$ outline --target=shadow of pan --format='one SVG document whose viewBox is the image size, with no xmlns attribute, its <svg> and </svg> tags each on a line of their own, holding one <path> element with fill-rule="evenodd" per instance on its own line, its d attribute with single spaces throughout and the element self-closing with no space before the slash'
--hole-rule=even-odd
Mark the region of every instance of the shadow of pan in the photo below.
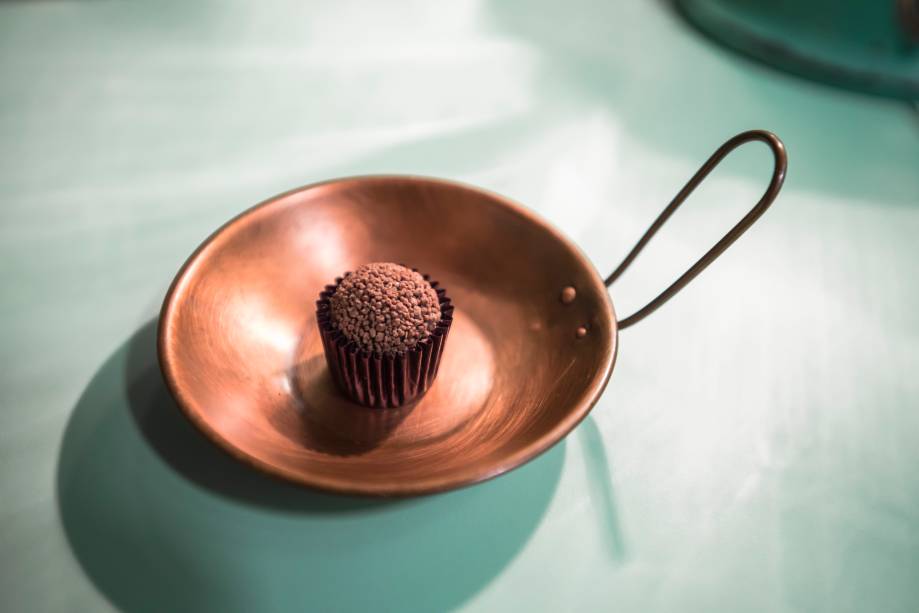
<svg viewBox="0 0 919 613">
<path fill-rule="evenodd" d="M 427 611 L 454 608 L 479 591 L 511 562 L 539 524 L 557 486 L 565 454 L 564 442 L 528 465 L 500 479 L 461 491 L 420 499 L 389 501 L 336 497 L 307 491 L 263 476 L 218 450 L 185 420 L 162 383 L 155 359 L 155 323 L 150 321 L 110 357 L 93 378 L 73 410 L 60 451 L 57 478 L 58 501 L 65 531 L 76 557 L 96 586 L 118 607 L 127 611 L 259 611 L 308 610 L 365 611 L 374 610 Z"/>
</svg>

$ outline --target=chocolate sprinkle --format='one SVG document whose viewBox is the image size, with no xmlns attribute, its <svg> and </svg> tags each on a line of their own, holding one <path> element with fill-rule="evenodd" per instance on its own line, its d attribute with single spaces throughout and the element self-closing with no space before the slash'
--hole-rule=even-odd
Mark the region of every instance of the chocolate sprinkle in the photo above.
<svg viewBox="0 0 919 613">
<path fill-rule="evenodd" d="M 373 263 L 363 265 L 345 276 L 331 298 L 331 314 L 333 323 L 351 340 L 366 351 L 384 353 L 400 353 L 416 345 L 430 335 L 436 327 L 441 317 L 439 301 L 436 291 L 420 274 L 402 266 L 391 263 Z"/>
</svg>

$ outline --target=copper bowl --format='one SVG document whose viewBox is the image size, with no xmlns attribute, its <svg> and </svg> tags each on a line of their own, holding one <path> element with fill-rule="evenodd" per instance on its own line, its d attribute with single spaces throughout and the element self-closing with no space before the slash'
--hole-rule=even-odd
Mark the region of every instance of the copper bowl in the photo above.
<svg viewBox="0 0 919 613">
<path fill-rule="evenodd" d="M 507 198 L 473 187 L 439 179 L 403 176 L 376 176 L 339 179 L 296 189 L 259 204 L 221 227 L 197 249 L 179 272 L 165 299 L 158 332 L 159 360 L 169 388 L 190 420 L 223 449 L 260 470 L 308 486 L 341 493 L 386 496 L 417 495 L 447 490 L 489 479 L 523 464 L 558 442 L 585 417 L 606 386 L 615 361 L 618 330 L 648 315 L 696 275 L 760 216 L 777 194 L 785 174 L 785 153 L 780 140 L 766 131 L 742 133 L 721 147 L 665 210 L 606 283 L 579 249 L 545 221 Z M 456 307 L 454 324 L 436 382 L 419 402 L 396 409 L 368 409 L 349 402 L 336 388 L 329 375 L 315 321 L 314 299 L 320 289 L 341 273 L 369 261 L 397 261 L 426 271 L 448 288 Z M 705 175 L 733 148 L 752 139 L 767 142 L 776 156 L 775 174 L 765 195 L 740 223 L 680 279 L 637 314 L 618 322 L 606 289 Z"/>
</svg>

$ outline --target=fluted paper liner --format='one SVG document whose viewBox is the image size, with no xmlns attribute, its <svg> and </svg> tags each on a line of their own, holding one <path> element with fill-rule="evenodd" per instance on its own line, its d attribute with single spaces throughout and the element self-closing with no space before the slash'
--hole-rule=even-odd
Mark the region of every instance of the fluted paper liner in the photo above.
<svg viewBox="0 0 919 613">
<path fill-rule="evenodd" d="M 328 285 L 319 295 L 316 316 L 326 358 L 333 380 L 354 401 L 367 407 L 382 408 L 399 407 L 419 399 L 430 387 L 436 376 L 446 339 L 452 323 L 454 308 L 444 289 L 426 275 L 422 275 L 436 291 L 440 305 L 441 318 L 433 332 L 414 347 L 399 354 L 368 352 L 359 348 L 357 344 L 347 338 L 332 321 L 330 300 L 344 277 L 337 278 L 334 285 Z"/>
</svg>

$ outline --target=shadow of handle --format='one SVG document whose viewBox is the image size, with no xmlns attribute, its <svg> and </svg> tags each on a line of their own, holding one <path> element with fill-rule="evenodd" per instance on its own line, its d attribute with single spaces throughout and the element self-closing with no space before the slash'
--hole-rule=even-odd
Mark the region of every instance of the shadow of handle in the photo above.
<svg viewBox="0 0 919 613">
<path fill-rule="evenodd" d="M 708 159 L 657 218 L 621 263 L 605 281 L 607 287 L 611 286 L 627 268 L 661 227 L 716 166 L 732 151 L 740 145 L 753 141 L 762 141 L 769 146 L 774 156 L 775 164 L 771 180 L 764 194 L 753 208 L 720 240 L 690 268 L 660 294 L 639 310 L 618 322 L 619 329 L 627 328 L 648 316 L 670 299 L 708 266 L 756 222 L 776 198 L 784 182 L 787 165 L 787 156 L 783 142 L 773 133 L 762 130 L 751 130 L 737 135 L 726 142 Z"/>
</svg>

